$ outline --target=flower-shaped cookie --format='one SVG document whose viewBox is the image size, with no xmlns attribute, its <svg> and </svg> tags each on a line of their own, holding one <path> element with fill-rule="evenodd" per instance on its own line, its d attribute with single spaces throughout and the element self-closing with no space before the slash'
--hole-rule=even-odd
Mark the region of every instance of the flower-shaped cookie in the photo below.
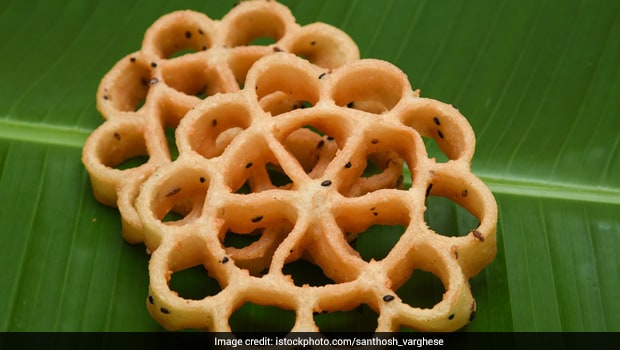
<svg viewBox="0 0 620 350">
<path fill-rule="evenodd" d="M 355 61 L 335 69 L 322 68 L 292 54 L 280 53 L 260 58 L 249 71 L 242 91 L 211 96 L 193 107 L 180 122 L 176 136 L 179 158 L 162 165 L 146 180 L 136 201 L 144 232 L 144 241 L 153 253 L 149 264 L 150 286 L 147 307 L 154 318 L 168 329 L 195 328 L 229 332 L 229 317 L 246 302 L 294 311 L 296 319 L 292 331 L 318 331 L 314 317 L 322 312 L 345 311 L 365 304 L 377 313 L 377 331 L 392 331 L 405 327 L 426 331 L 448 331 L 460 328 L 474 317 L 476 305 L 467 281 L 493 260 L 496 249 L 495 239 L 497 210 L 491 191 L 469 170 L 475 146 L 474 133 L 464 117 L 450 105 L 417 96 L 404 73 L 387 62 L 370 59 Z M 465 236 L 453 237 L 430 229 L 424 220 L 425 202 L 428 195 L 447 197 L 467 210 L 481 222 Z M 418 270 L 429 271 L 441 280 L 445 289 L 442 300 L 431 308 L 414 307 L 403 300 L 398 290 Z M 404 229 L 387 255 L 379 260 L 362 258 L 352 243 L 358 235 L 368 235 L 367 229 L 374 225 L 401 225 Z M 400 158 L 410 170 L 409 188 L 363 187 L 371 180 L 364 173 L 374 155 L 388 163 Z M 219 285 L 218 291 L 196 299 L 182 297 L 169 285 L 173 274 L 197 266 L 202 266 Z M 311 286 L 286 272 L 288 264 L 303 260 L 317 266 L 329 282 Z M 291 135 L 312 135 L 317 149 L 329 154 L 314 161 L 298 152 Z M 443 164 L 428 156 L 422 137 L 432 137 L 449 160 Z M 241 248 L 230 243 L 229 236 L 254 237 L 252 243 Z M 304 101 L 304 108 L 276 108 L 288 100 Z M 254 181 L 262 185 L 247 191 Z M 276 181 L 274 174 L 285 175 Z"/>
</svg>

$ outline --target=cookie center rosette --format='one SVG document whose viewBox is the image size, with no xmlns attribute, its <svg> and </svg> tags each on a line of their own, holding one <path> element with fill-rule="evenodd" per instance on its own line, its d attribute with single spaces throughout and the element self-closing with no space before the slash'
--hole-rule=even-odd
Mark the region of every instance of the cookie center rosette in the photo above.
<svg viewBox="0 0 620 350">
<path fill-rule="evenodd" d="M 425 331 L 449 331 L 459 329 L 474 317 L 476 306 L 467 281 L 493 260 L 496 248 L 495 237 L 497 210 L 491 191 L 469 170 L 476 143 L 473 132 L 465 118 L 454 107 L 435 100 L 419 97 L 402 71 L 387 62 L 369 59 L 354 61 L 333 70 L 318 66 L 292 54 L 278 53 L 261 58 L 250 68 L 242 90 L 214 95 L 194 105 L 180 121 L 176 133 L 179 158 L 161 165 L 144 182 L 135 204 L 142 224 L 144 242 L 153 253 L 149 262 L 150 286 L 146 304 L 151 315 L 167 329 L 199 328 L 214 331 L 230 331 L 229 317 L 246 302 L 294 311 L 296 319 L 291 331 L 318 331 L 314 316 L 323 312 L 346 311 L 365 305 L 377 312 L 377 331 L 394 331 L 404 327 Z M 427 196 L 445 196 L 477 218 L 480 224 L 467 235 L 455 237 L 429 229 L 424 217 Z M 445 289 L 442 300 L 429 309 L 407 305 L 397 290 L 418 270 L 428 271 L 440 279 Z M 365 261 L 353 245 L 356 237 L 374 225 L 401 225 L 406 229 L 383 259 Z M 171 288 L 170 281 L 175 273 L 201 265 L 218 284 L 220 290 L 198 299 L 184 298 Z M 287 265 L 303 259 L 318 267 L 331 282 L 318 286 L 303 284 L 285 272 Z M 449 160 L 443 164 L 428 156 L 422 137 L 432 137 Z M 241 248 L 229 245 L 228 235 L 255 237 L 251 244 Z M 382 163 L 380 173 L 369 177 L 365 174 L 370 162 Z M 403 163 L 409 169 L 406 188 L 400 186 Z"/>
</svg>

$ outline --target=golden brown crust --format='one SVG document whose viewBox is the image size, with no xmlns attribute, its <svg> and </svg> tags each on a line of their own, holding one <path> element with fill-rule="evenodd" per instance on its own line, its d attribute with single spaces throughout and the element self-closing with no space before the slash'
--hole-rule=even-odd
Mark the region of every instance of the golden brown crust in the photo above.
<svg viewBox="0 0 620 350">
<path fill-rule="evenodd" d="M 495 254 L 495 231 L 497 211 L 491 192 L 470 171 L 474 134 L 465 118 L 455 109 L 438 101 L 419 97 L 410 87 L 406 75 L 388 62 L 367 59 L 353 62 L 322 76 L 323 70 L 291 54 L 280 53 L 260 59 L 250 70 L 244 88 L 238 92 L 212 96 L 194 107 L 182 120 L 178 129 L 179 158 L 168 165 L 162 166 L 145 182 L 137 201 L 138 212 L 144 224 L 146 244 L 153 252 L 149 268 L 151 280 L 147 305 L 152 316 L 168 329 L 201 328 L 217 331 L 229 331 L 228 317 L 245 302 L 294 310 L 297 317 L 293 331 L 318 331 L 312 314 L 327 311 L 346 311 L 365 303 L 379 314 L 377 331 L 396 331 L 402 326 L 424 331 L 452 331 L 460 328 L 470 320 L 475 311 L 475 303 L 467 281 L 492 260 Z M 431 230 L 423 219 L 427 195 L 447 197 L 467 210 L 480 221 L 480 225 L 465 237 L 451 237 Z M 370 192 L 355 193 L 350 190 L 362 179 L 368 156 L 390 152 L 405 162 L 411 172 L 410 189 L 374 187 Z M 402 225 L 406 229 L 384 259 L 364 261 L 349 242 L 355 235 L 376 224 Z M 413 307 L 402 300 L 397 291 L 416 270 L 430 271 L 441 280 L 446 291 L 441 301 L 429 309 Z M 189 300 L 179 296 L 168 284 L 173 273 L 201 264 L 220 285 L 222 291 L 199 300 Z M 316 173 L 297 159 L 296 146 L 286 140 L 294 131 L 305 135 L 308 125 L 325 134 L 317 139 L 331 142 L 336 149 Z M 259 169 L 270 163 L 277 165 L 292 181 L 285 187 L 274 186 L 247 193 L 238 193 L 237 189 Z M 283 270 L 286 264 L 303 258 L 317 265 L 333 283 L 321 286 L 299 286 Z M 206 152 L 202 141 L 214 139 L 208 133 L 218 116 L 238 115 L 232 125 L 241 126 L 222 152 Z M 261 233 L 262 237 L 246 249 L 271 253 L 245 260 L 224 243 L 224 237 L 231 231 L 240 235 Z M 260 101 L 282 91 L 298 100 L 311 101 L 306 108 L 289 110 L 275 115 Z M 422 135 L 433 136 L 450 160 L 442 164 L 427 156 Z M 175 207 L 185 208 L 186 217 L 176 222 L 162 222 L 162 218 Z"/>
<path fill-rule="evenodd" d="M 91 178 L 94 196 L 105 205 L 118 206 L 123 223 L 123 238 L 132 243 L 143 242 L 152 254 L 149 264 L 150 284 L 146 305 L 153 318 L 169 329 L 194 328 L 230 332 L 229 317 L 246 302 L 295 310 L 296 321 L 292 331 L 319 331 L 313 315 L 320 312 L 347 311 L 366 304 L 378 314 L 377 331 L 397 331 L 401 326 L 423 331 L 453 331 L 472 320 L 476 306 L 467 281 L 491 262 L 495 256 L 497 208 L 490 190 L 471 173 L 470 164 L 475 148 L 475 136 L 466 119 L 453 106 L 418 95 L 403 72 L 384 60 L 360 59 L 357 47 L 347 35 L 321 22 L 300 27 L 287 8 L 272 1 L 243 1 L 219 21 L 193 11 L 177 11 L 159 18 L 146 32 L 141 49 L 119 60 L 102 80 L 97 93 L 97 106 L 105 121 L 86 141 L 82 160 Z M 468 211 L 481 223 L 468 234 L 457 238 L 429 228 L 424 217 L 427 196 L 444 196 Z M 417 270 L 428 271 L 440 279 L 445 289 L 442 300 L 429 309 L 409 305 L 398 292 Z M 373 225 L 401 225 L 404 231 L 384 258 L 366 260 L 353 248 L 355 239 Z M 196 301 L 179 295 L 169 284 L 174 273 L 202 265 L 221 287 L 220 291 Z M 284 271 L 287 265 L 302 259 L 316 265 L 331 282 L 320 286 L 301 285 Z M 428 155 L 422 137 L 433 138 L 449 161 L 441 163 Z M 229 237 L 249 238 L 250 243 L 240 248 L 228 241 Z M 253 45 L 255 39 L 272 37 L 272 45 Z M 142 163 L 124 168 L 131 157 Z M 409 178 L 403 180 L 403 165 L 410 170 Z"/>
</svg>

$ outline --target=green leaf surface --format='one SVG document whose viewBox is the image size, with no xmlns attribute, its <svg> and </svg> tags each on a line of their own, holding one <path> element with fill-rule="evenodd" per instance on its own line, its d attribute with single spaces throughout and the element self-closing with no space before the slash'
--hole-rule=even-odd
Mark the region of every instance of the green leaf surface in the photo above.
<svg viewBox="0 0 620 350">
<path fill-rule="evenodd" d="M 469 119 L 478 139 L 472 169 L 493 190 L 499 206 L 498 253 L 494 262 L 470 281 L 477 304 L 476 318 L 464 331 L 620 331 L 620 191 L 620 2 L 609 0 L 492 1 L 368 0 L 315 1 L 283 0 L 302 25 L 321 20 L 347 31 L 358 44 L 363 57 L 389 60 L 403 70 L 422 95 L 455 105 Z M 95 93 L 100 79 L 122 57 L 139 49 L 145 29 L 160 16 L 177 9 L 192 8 L 218 20 L 235 4 L 231 1 L 194 0 L 185 2 L 153 1 L 24 1 L 0 2 L 0 248 L 0 331 L 154 331 L 163 329 L 149 316 L 145 306 L 148 283 L 148 256 L 143 245 L 130 245 L 122 240 L 119 212 L 99 204 L 92 196 L 88 175 L 81 163 L 81 147 L 90 133 L 103 122 L 95 106 Z M 471 217 L 451 203 L 429 203 L 427 219 L 430 226 L 462 233 Z M 290 323 L 289 315 L 248 304 L 234 314 L 234 324 L 252 324 L 252 318 L 272 317 L 277 325 Z M 366 327 L 374 311 L 367 309 L 319 321 L 337 328 Z M 429 290 L 441 290 L 441 283 L 422 275 L 419 280 Z"/>
</svg>

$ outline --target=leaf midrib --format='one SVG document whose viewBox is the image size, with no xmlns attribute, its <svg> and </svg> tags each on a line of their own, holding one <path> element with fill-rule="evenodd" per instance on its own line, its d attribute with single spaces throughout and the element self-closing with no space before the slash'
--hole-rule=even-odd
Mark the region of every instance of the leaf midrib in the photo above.
<svg viewBox="0 0 620 350">
<path fill-rule="evenodd" d="M 494 194 L 557 199 L 620 205 L 620 189 L 614 188 L 555 181 L 543 181 L 538 179 L 509 177 L 473 170 L 476 174 L 491 190 Z M 45 125 L 4 119 L 0 119 L 0 140 L 22 141 L 42 144 L 81 148 L 92 131 L 81 128 L 43 124 Z"/>
<path fill-rule="evenodd" d="M 49 145 L 55 145 L 82 148 L 86 140 L 92 131 L 75 127 L 59 126 L 48 124 L 39 124 L 16 121 L 6 118 L 0 120 L 0 140 L 8 140 L 37 143 Z"/>
</svg>

